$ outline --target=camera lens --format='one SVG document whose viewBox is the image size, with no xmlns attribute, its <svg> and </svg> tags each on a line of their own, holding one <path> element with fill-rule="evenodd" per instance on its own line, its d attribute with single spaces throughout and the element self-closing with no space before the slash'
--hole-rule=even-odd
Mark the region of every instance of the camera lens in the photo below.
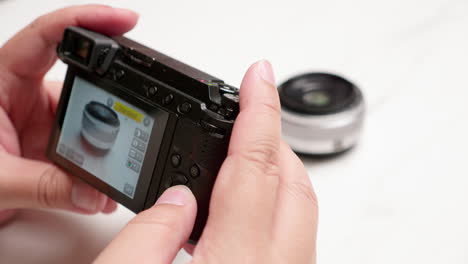
<svg viewBox="0 0 468 264">
<path fill-rule="evenodd" d="M 118 115 L 111 108 L 104 104 L 94 101 L 92 101 L 86 105 L 85 110 L 87 112 L 93 117 L 102 122 L 110 126 L 117 127 L 120 125 L 119 118 L 118 120 Z"/>
<path fill-rule="evenodd" d="M 86 141 L 90 145 L 99 150 L 107 150 L 111 148 L 115 142 L 117 136 L 120 129 L 120 123 L 117 113 L 108 106 L 99 102 L 91 101 L 85 107 L 83 111 L 81 134 Z"/>
<path fill-rule="evenodd" d="M 308 73 L 290 78 L 278 87 L 282 108 L 282 121 L 283 137 L 296 152 L 315 156 L 324 156 L 344 152 L 356 144 L 363 122 L 365 109 L 363 97 L 359 89 L 349 81 L 339 76 L 326 73 Z"/>
<path fill-rule="evenodd" d="M 331 99 L 330 95 L 327 92 L 323 91 L 309 91 L 303 95 L 302 99 L 304 103 L 310 106 L 321 107 L 328 105 L 330 103 Z"/>
<path fill-rule="evenodd" d="M 282 105 L 292 111 L 304 114 L 310 114 L 321 115 L 335 113 L 340 111 L 346 108 L 355 101 L 357 94 L 355 86 L 348 81 L 338 76 L 324 73 L 311 73 L 297 76 L 287 81 L 279 87 L 279 91 Z"/>
</svg>

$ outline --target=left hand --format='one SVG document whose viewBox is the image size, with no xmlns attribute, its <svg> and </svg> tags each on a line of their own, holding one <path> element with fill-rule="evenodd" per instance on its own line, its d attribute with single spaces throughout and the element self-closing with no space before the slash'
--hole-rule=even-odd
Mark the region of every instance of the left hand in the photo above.
<svg viewBox="0 0 468 264">
<path fill-rule="evenodd" d="M 79 26 L 110 35 L 121 35 L 135 26 L 138 17 L 134 12 L 100 5 L 86 5 L 62 9 L 38 18 L 0 48 L 0 224 L 12 215 L 12 208 L 58 208 L 88 214 L 100 212 L 109 213 L 116 209 L 116 203 L 83 182 L 71 176 L 47 161 L 45 154 L 50 132 L 52 127 L 61 87 L 61 83 L 50 83 L 43 80 L 44 76 L 57 60 L 56 47 L 62 37 L 64 29 L 69 26 Z"/>
</svg>

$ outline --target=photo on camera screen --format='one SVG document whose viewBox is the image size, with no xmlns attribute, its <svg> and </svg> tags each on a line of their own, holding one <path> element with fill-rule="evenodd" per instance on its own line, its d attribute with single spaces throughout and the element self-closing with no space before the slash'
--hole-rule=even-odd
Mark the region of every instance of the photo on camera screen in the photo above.
<svg viewBox="0 0 468 264">
<path fill-rule="evenodd" d="M 131 198 L 134 197 L 135 188 L 137 185 L 152 129 L 154 124 L 154 119 L 144 111 L 135 106 L 83 79 L 76 76 L 71 92 L 56 151 L 57 153 Z"/>
</svg>

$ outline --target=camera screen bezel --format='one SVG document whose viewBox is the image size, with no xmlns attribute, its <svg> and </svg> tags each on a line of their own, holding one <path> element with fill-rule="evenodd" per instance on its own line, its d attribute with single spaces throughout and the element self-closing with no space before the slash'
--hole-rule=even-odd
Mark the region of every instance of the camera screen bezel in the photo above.
<svg viewBox="0 0 468 264">
<path fill-rule="evenodd" d="M 52 130 L 50 142 L 48 148 L 48 157 L 71 174 L 77 176 L 95 188 L 104 193 L 116 201 L 134 212 L 138 212 L 144 209 L 146 199 L 151 186 L 155 184 L 158 185 L 161 179 L 153 179 L 153 173 L 160 159 L 164 159 L 166 155 L 161 155 L 161 149 L 166 128 L 170 115 L 169 113 L 134 96 L 129 93 L 122 87 L 108 79 L 98 77 L 92 74 L 71 66 L 68 69 L 56 115 L 58 117 Z M 93 84 L 99 88 L 126 101 L 131 104 L 136 106 L 143 110 L 155 120 L 150 136 L 148 145 L 137 184 L 136 183 L 133 199 L 64 157 L 57 153 L 57 147 L 74 83 L 76 76 Z"/>
</svg>

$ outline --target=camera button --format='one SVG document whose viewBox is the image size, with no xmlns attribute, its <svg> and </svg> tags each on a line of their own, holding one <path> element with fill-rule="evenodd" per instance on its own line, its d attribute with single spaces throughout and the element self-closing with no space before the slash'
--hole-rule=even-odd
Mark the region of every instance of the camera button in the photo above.
<svg viewBox="0 0 468 264">
<path fill-rule="evenodd" d="M 171 163 L 173 167 L 178 167 L 180 165 L 181 161 L 181 156 L 178 154 L 173 154 L 171 157 Z"/>
<path fill-rule="evenodd" d="M 178 173 L 178 174 L 173 175 L 172 183 L 173 187 L 174 185 L 178 185 L 182 184 L 184 185 L 188 183 L 188 179 L 183 175 Z"/>
<path fill-rule="evenodd" d="M 147 89 L 148 95 L 150 96 L 154 96 L 157 92 L 158 88 L 155 86 L 149 86 Z"/>
<path fill-rule="evenodd" d="M 179 105 L 178 109 L 180 110 L 178 111 L 185 114 L 190 112 L 191 108 L 192 107 L 190 103 L 186 102 L 182 103 L 184 104 Z"/>
<path fill-rule="evenodd" d="M 193 165 L 190 169 L 190 176 L 193 178 L 197 178 L 200 174 L 200 170 L 198 166 L 197 165 Z"/>
<path fill-rule="evenodd" d="M 117 81 L 118 80 L 122 79 L 123 78 L 125 74 L 124 70 L 120 69 L 121 70 L 116 70 L 113 74 L 113 79 Z"/>
<path fill-rule="evenodd" d="M 173 101 L 174 97 L 172 94 L 169 94 L 165 97 L 164 98 L 162 103 L 165 105 L 168 105 L 169 104 Z"/>
</svg>

